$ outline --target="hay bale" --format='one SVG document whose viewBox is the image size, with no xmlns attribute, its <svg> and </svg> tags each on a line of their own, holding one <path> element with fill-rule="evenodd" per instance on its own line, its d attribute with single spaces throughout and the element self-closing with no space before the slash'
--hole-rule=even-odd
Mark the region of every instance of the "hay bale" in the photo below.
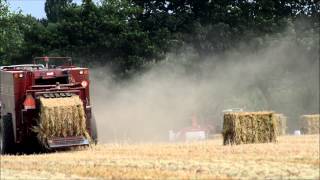
<svg viewBox="0 0 320 180">
<path fill-rule="evenodd" d="M 274 114 L 274 117 L 277 123 L 277 135 L 285 135 L 286 133 L 287 126 L 286 125 L 287 121 L 287 117 L 282 114 Z"/>
<path fill-rule="evenodd" d="M 230 144 L 238 144 L 259 143 L 276 142 L 277 130 L 277 124 L 276 119 L 273 112 L 229 112 L 224 114 L 223 131 L 223 145 Z"/>
<path fill-rule="evenodd" d="M 320 124 L 320 115 L 318 114 L 314 114 L 312 115 L 302 115 L 300 119 L 300 125 L 301 129 L 300 129 L 303 134 L 319 134 Z"/>
<path fill-rule="evenodd" d="M 43 144 L 43 145 L 47 146 L 47 140 L 50 138 L 56 137 L 79 136 L 83 136 L 88 139 L 91 140 L 86 128 L 86 119 L 82 100 L 77 96 L 75 95 L 71 97 L 59 98 L 46 98 L 40 97 L 40 110 L 38 126 L 34 127 L 34 131 L 38 133 L 38 138 Z"/>
</svg>

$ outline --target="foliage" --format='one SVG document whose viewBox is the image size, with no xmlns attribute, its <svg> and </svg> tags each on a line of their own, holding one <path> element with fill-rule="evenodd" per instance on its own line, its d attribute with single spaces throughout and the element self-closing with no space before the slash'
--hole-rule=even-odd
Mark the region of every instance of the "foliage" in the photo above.
<svg viewBox="0 0 320 180">
<path fill-rule="evenodd" d="M 4 2 L 0 2 L 0 43 L 0 63 L 3 64 L 8 64 L 10 63 L 10 59 L 19 54 L 22 47 L 23 41 L 23 32 L 19 29 L 19 25 L 17 21 L 19 18 L 20 14 L 14 14 L 9 12 L 8 6 Z"/>
<path fill-rule="evenodd" d="M 312 40 L 313 34 L 319 30 L 319 15 L 320 10 L 319 3 L 312 1 L 296 1 L 282 0 L 278 1 L 262 0 L 251 1 L 247 0 L 233 0 L 229 1 L 215 0 L 203 1 L 186 0 L 182 1 L 160 0 L 147 1 L 143 0 L 102 0 L 99 4 L 89 0 L 85 0 L 80 4 L 73 3 L 72 0 L 46 0 L 45 7 L 47 19 L 38 20 L 30 16 L 25 16 L 20 13 L 9 12 L 7 3 L 2 0 L 0 8 L 0 52 L 1 64 L 16 63 L 22 63 L 37 55 L 65 55 L 72 56 L 81 64 L 109 64 L 120 74 L 129 74 L 139 70 L 147 64 L 162 60 L 167 52 L 173 51 L 178 52 L 181 47 L 192 46 L 201 58 L 215 54 L 223 53 L 227 50 L 237 47 L 245 42 L 246 45 L 257 49 L 266 45 L 265 37 L 273 35 L 288 29 L 297 33 L 297 42 L 305 45 L 313 51 L 317 46 L 317 40 Z M 307 22 L 308 26 L 299 24 L 298 22 Z"/>
<path fill-rule="evenodd" d="M 47 17 L 48 20 L 52 22 L 56 22 L 60 20 L 62 18 L 63 14 L 62 14 L 63 12 L 68 6 L 72 1 L 73 0 L 46 0 L 45 5 L 45 10 Z"/>
</svg>

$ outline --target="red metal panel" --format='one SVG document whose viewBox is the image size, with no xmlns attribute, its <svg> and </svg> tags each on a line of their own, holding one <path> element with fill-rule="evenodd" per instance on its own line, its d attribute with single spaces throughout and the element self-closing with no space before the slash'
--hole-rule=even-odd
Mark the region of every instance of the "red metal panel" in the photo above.
<svg viewBox="0 0 320 180">
<path fill-rule="evenodd" d="M 1 110 L 2 115 L 4 115 L 10 113 L 11 113 L 12 117 L 14 133 L 14 138 L 16 137 L 16 133 L 15 128 L 16 130 L 16 125 L 15 118 L 16 120 L 15 105 L 15 99 L 14 80 L 14 71 L 0 71 L 1 73 L 1 88 L 0 101 L 2 102 L 2 106 Z"/>
<path fill-rule="evenodd" d="M 90 105 L 89 86 L 90 88 L 89 71 L 87 68 L 73 68 L 69 70 L 71 77 L 75 82 L 81 83 L 83 81 L 87 81 L 88 83 L 87 87 L 85 88 L 84 95 L 82 97 L 84 104 Z M 83 71 L 83 74 L 80 74 L 80 71 Z"/>
<path fill-rule="evenodd" d="M 12 113 L 14 132 L 17 142 L 21 142 L 28 136 L 32 134 L 31 127 L 36 124 L 35 117 L 39 112 L 39 108 L 34 110 L 24 110 L 23 103 L 25 99 L 27 93 L 31 93 L 35 97 L 36 94 L 46 93 L 55 91 L 62 92 L 69 92 L 73 93 L 78 94 L 83 101 L 87 118 L 87 127 L 89 131 L 90 129 L 91 111 L 89 93 L 90 82 L 89 79 L 89 72 L 87 68 L 59 68 L 55 69 L 28 69 L 18 70 L 14 69 L 6 70 L 1 70 L 0 81 L 0 100 L 2 103 L 4 108 L 0 109 L 2 113 Z M 58 88 L 54 85 L 35 85 L 35 79 L 40 78 L 51 78 L 54 76 L 66 76 L 69 75 L 69 79 L 74 80 L 68 84 L 60 84 L 60 87 Z M 89 84 L 85 87 L 82 87 L 81 82 L 86 80 Z"/>
</svg>

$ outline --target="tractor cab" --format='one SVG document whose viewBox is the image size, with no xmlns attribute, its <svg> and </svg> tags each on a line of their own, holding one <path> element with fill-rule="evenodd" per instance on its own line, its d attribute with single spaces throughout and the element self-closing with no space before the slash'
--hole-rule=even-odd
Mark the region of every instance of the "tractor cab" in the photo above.
<svg viewBox="0 0 320 180">
<path fill-rule="evenodd" d="M 57 69 L 62 68 L 60 69 L 67 68 L 74 68 L 77 66 L 73 66 L 72 62 L 72 58 L 70 57 L 51 57 L 45 56 L 43 57 L 35 57 L 33 61 L 33 64 L 41 64 L 47 69 Z"/>
</svg>

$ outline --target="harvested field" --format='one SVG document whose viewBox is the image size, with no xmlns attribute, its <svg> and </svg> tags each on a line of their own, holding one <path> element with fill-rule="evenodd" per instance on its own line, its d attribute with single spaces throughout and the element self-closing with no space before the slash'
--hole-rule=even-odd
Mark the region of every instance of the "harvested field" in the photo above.
<svg viewBox="0 0 320 180">
<path fill-rule="evenodd" d="M 148 179 L 251 179 L 319 179 L 319 135 L 306 135 L 304 136 L 280 136 L 277 143 L 251 144 L 245 144 L 234 146 L 223 146 L 221 138 L 208 141 L 189 143 L 185 143 L 139 144 L 111 144 L 99 145 L 75 151 L 67 151 L 48 154 L 13 156 L 1 156 L 1 179 L 44 179 Z"/>
</svg>

